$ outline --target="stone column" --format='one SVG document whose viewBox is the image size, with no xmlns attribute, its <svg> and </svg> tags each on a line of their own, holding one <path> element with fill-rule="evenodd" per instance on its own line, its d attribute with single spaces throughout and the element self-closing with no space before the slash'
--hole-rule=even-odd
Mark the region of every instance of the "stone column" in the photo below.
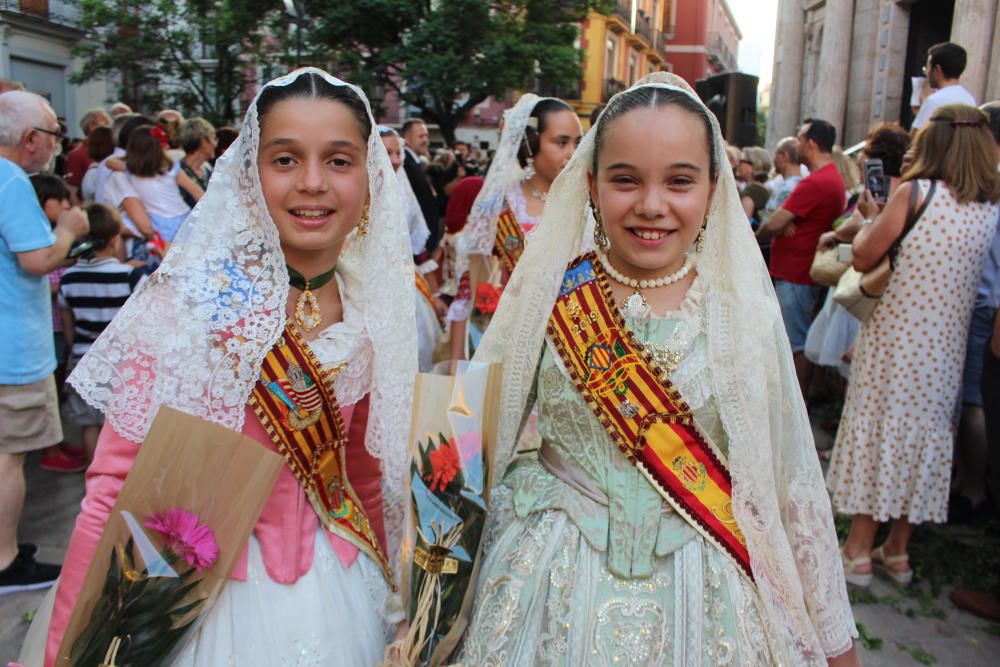
<svg viewBox="0 0 1000 667">
<path fill-rule="evenodd" d="M 781 138 L 795 134 L 800 120 L 799 107 L 801 96 L 804 43 L 804 11 L 802 7 L 802 0 L 779 0 L 774 59 L 766 141 L 767 148 L 773 148 Z"/>
<path fill-rule="evenodd" d="M 853 21 L 853 44 L 848 85 L 845 127 L 841 140 L 845 148 L 864 139 L 871 124 L 873 81 L 876 65 L 879 30 L 879 0 L 856 0 Z"/>
<path fill-rule="evenodd" d="M 825 5 L 817 92 L 813 115 L 832 123 L 837 129 L 838 143 L 843 142 L 850 71 L 852 57 L 856 57 L 851 50 L 852 29 L 854 4 L 853 0 L 827 0 Z"/>
<path fill-rule="evenodd" d="M 990 58 L 990 66 L 988 71 L 986 96 L 980 102 L 1000 100 L 1000 11 L 997 11 L 994 29 L 994 35 L 992 52 Z"/>
<path fill-rule="evenodd" d="M 968 55 L 967 66 L 961 78 L 961 83 L 981 102 L 987 94 L 987 76 L 989 69 L 991 52 L 993 48 L 994 31 L 997 21 L 998 0 L 956 0 L 951 31 L 951 40 L 965 48 Z"/>
</svg>

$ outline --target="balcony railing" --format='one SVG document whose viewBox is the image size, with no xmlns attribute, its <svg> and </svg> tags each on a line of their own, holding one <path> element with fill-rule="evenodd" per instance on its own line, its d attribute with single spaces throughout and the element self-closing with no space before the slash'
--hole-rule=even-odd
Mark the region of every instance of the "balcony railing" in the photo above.
<svg viewBox="0 0 1000 667">
<path fill-rule="evenodd" d="M 614 8 L 613 12 L 623 18 L 626 24 L 631 25 L 632 15 L 632 4 L 631 0 L 618 0 Z"/>
<path fill-rule="evenodd" d="M 668 39 L 667 34 L 661 31 L 655 31 L 655 40 L 654 47 L 660 52 L 665 54 L 667 51 Z"/>
<path fill-rule="evenodd" d="M 737 68 L 736 58 L 727 45 L 720 34 L 716 33 L 708 33 L 706 41 L 706 48 L 709 59 L 719 66 L 721 71 L 735 71 Z"/>
<path fill-rule="evenodd" d="M 641 11 L 638 13 L 635 30 L 638 34 L 644 38 L 650 46 L 654 46 L 654 31 L 651 18 Z"/>
<path fill-rule="evenodd" d="M 627 87 L 625 83 L 619 80 L 613 78 L 609 78 L 604 80 L 604 93 L 602 101 L 606 102 L 617 93 L 624 91 Z"/>
</svg>

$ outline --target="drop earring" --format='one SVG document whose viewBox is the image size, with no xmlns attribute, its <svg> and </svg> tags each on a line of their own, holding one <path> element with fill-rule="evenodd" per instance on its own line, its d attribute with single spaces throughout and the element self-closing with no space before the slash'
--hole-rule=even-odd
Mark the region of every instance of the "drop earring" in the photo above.
<svg viewBox="0 0 1000 667">
<path fill-rule="evenodd" d="M 359 238 L 365 238 L 368 232 L 370 221 L 369 215 L 370 207 L 367 203 L 363 209 L 361 217 L 357 227 L 357 234 Z"/>
<path fill-rule="evenodd" d="M 600 212 L 591 201 L 591 208 L 595 219 L 594 234 L 594 242 L 597 247 L 605 251 L 609 246 L 609 241 L 603 224 L 603 220 Z"/>
<path fill-rule="evenodd" d="M 707 227 L 707 216 L 706 216 L 701 229 L 698 234 L 695 241 L 695 254 L 696 256 L 700 255 L 703 251 L 704 247 L 704 237 Z"/>
<path fill-rule="evenodd" d="M 531 180 L 535 174 L 534 161 L 533 157 L 528 157 L 526 160 L 526 165 L 523 171 L 523 180 L 526 181 Z"/>
</svg>

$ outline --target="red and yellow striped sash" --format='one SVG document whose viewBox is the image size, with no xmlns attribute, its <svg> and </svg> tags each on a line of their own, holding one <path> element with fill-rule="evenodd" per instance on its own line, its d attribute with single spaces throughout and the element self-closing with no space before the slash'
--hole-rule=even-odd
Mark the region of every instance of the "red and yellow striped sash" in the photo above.
<svg viewBox="0 0 1000 667">
<path fill-rule="evenodd" d="M 421 294 L 432 307 L 436 309 L 435 301 L 427 281 L 419 271 L 414 271 L 416 287 Z"/>
<path fill-rule="evenodd" d="M 331 531 L 353 544 L 373 558 L 381 567 L 390 585 L 394 585 L 389 562 L 362 506 L 348 480 L 345 456 L 347 433 L 328 373 L 322 367 L 298 332 L 289 323 L 283 336 L 265 358 L 258 381 L 253 391 L 251 402 L 256 415 L 269 434 L 307 496 L 321 522 Z"/>
<path fill-rule="evenodd" d="M 622 452 L 642 473 L 666 501 L 698 531 L 732 559 L 749 578 L 753 579 L 746 543 L 732 512 L 732 480 L 725 460 L 696 423 L 692 413 L 678 391 L 627 328 L 612 299 L 603 270 L 592 253 L 575 261 L 566 273 L 548 325 L 548 333 L 578 390 Z"/>
<path fill-rule="evenodd" d="M 513 271 L 524 250 L 525 236 L 523 229 L 510 208 L 505 208 L 498 218 L 494 251 L 501 261 L 505 270 L 509 272 Z"/>
</svg>

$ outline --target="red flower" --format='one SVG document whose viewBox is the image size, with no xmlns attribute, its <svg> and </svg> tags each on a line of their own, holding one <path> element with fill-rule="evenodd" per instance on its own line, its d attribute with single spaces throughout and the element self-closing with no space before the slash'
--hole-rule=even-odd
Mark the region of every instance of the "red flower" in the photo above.
<svg viewBox="0 0 1000 667">
<path fill-rule="evenodd" d="M 424 480 L 428 481 L 432 492 L 443 490 L 457 475 L 461 469 L 461 463 L 458 449 L 453 440 L 447 443 L 441 444 L 435 449 L 430 452 L 429 457 L 432 469 L 432 473 L 426 476 Z"/>
<path fill-rule="evenodd" d="M 477 286 L 475 307 L 481 314 L 492 314 L 496 311 L 501 294 L 499 290 L 491 284 L 484 283 Z"/>
<path fill-rule="evenodd" d="M 150 135 L 158 140 L 162 147 L 165 149 L 169 148 L 169 144 L 170 138 L 166 130 L 160 125 L 154 125 L 150 131 Z"/>
</svg>

